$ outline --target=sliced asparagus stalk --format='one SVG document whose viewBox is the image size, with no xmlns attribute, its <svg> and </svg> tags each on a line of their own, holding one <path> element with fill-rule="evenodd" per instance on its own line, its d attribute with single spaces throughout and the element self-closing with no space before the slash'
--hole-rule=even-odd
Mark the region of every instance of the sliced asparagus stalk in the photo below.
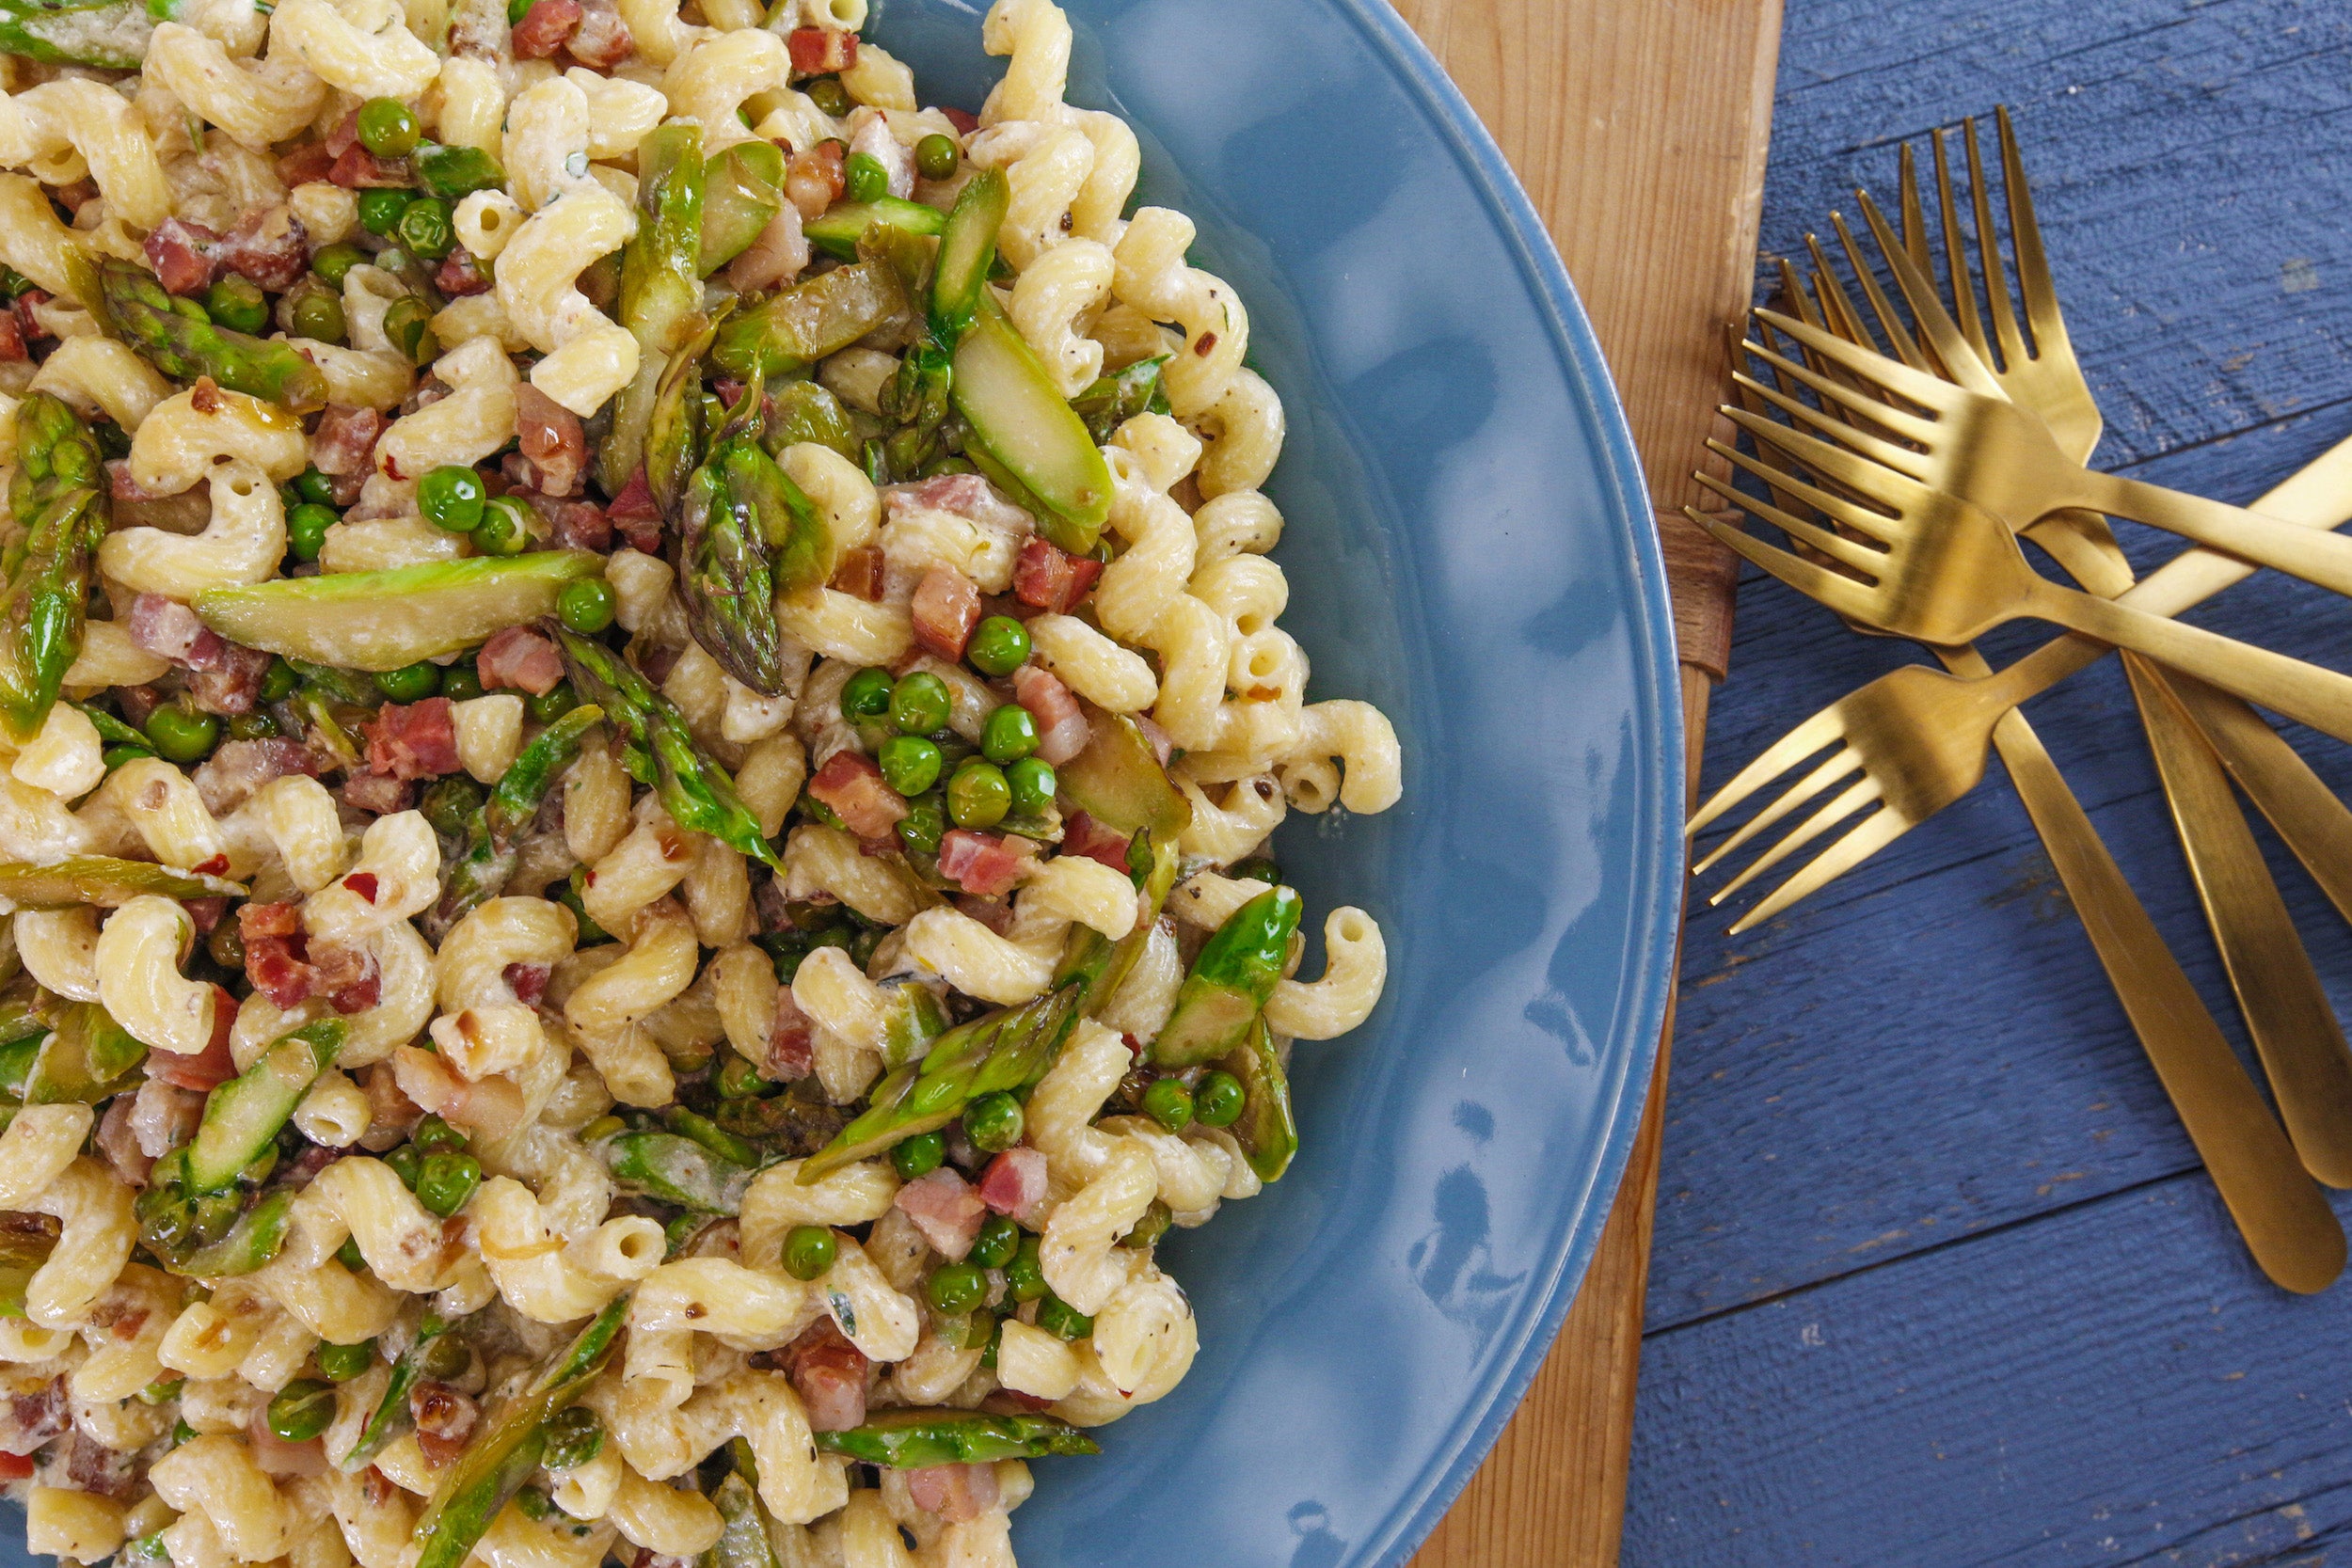
<svg viewBox="0 0 2352 1568">
<path fill-rule="evenodd" d="M 228 1187 L 276 1136 L 308 1089 L 333 1062 L 347 1031 L 340 1019 L 310 1023 L 278 1039 L 238 1077 L 212 1090 L 186 1162 L 186 1180 L 193 1193 L 210 1193 Z"/>
<path fill-rule="evenodd" d="M 580 551 L 548 551 L 505 558 L 485 557 L 378 570 L 277 579 L 250 586 L 207 590 L 192 603 L 205 626 L 231 641 L 277 654 L 354 670 L 383 672 L 475 646 L 501 630 L 548 615 L 566 583 L 601 574 L 602 558 Z"/>
<path fill-rule="evenodd" d="M 1107 465 L 1083 421 L 1061 398 L 1035 355 L 984 289 L 970 325 L 956 343 L 952 399 L 972 429 L 971 439 L 1011 474 L 1047 509 L 1038 519 L 1041 531 L 1059 547 L 1079 555 L 1092 550 L 1108 514 L 1112 489 Z"/>
<path fill-rule="evenodd" d="M 48 866 L 0 862 L 0 896 L 20 909 L 54 910 L 84 905 L 116 908 L 139 895 L 152 894 L 178 899 L 211 897 L 244 898 L 248 893 L 245 885 L 199 873 L 176 871 L 149 863 L 98 856 L 73 857 Z"/>
<path fill-rule="evenodd" d="M 819 1449 L 890 1468 L 914 1469 L 944 1465 L 990 1463 L 1007 1459 L 1034 1459 L 1056 1455 L 1089 1455 L 1100 1453 L 1099 1445 L 1070 1423 L 1046 1415 L 1001 1415 L 978 1410 L 903 1408 L 882 1412 L 863 1425 L 843 1431 L 817 1433 L 814 1439 Z"/>
<path fill-rule="evenodd" d="M 297 415 L 325 406 L 327 388 L 323 372 L 286 342 L 267 341 L 223 328 L 175 309 L 172 298 L 151 274 L 127 261 L 108 256 L 98 266 L 103 324 L 170 377 L 189 383 L 207 375 L 219 386 L 278 404 Z"/>
<path fill-rule="evenodd" d="M 1249 900 L 1226 920 L 1204 945 L 1178 993 L 1174 1009 L 1150 1047 L 1152 1062 L 1163 1069 L 1179 1069 L 1225 1056 L 1238 1048 L 1279 980 L 1304 907 L 1296 892 L 1279 885 Z"/>
</svg>

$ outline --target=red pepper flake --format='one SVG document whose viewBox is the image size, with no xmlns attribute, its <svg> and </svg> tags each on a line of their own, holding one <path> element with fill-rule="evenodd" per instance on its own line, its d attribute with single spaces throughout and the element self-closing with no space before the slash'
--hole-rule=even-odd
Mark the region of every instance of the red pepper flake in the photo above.
<svg viewBox="0 0 2352 1568">
<path fill-rule="evenodd" d="M 374 874 L 362 872 L 350 875 L 343 879 L 343 885 L 373 905 L 376 900 L 378 890 L 378 879 Z"/>
<path fill-rule="evenodd" d="M 1198 356 L 1205 356 L 1213 352 L 1218 341 L 1217 333 L 1212 331 L 1202 333 L 1194 344 L 1193 351 Z"/>
<path fill-rule="evenodd" d="M 214 855 L 191 869 L 197 875 L 218 876 L 230 870 L 230 863 L 226 853 Z"/>
</svg>

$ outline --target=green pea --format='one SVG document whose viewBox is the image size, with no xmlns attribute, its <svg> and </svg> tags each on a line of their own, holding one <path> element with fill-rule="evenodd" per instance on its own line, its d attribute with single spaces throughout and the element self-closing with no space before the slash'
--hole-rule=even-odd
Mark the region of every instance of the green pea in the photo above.
<svg viewBox="0 0 2352 1568">
<path fill-rule="evenodd" d="M 299 560 L 309 562 L 317 560 L 322 550 L 327 530 L 341 520 L 339 515 L 326 506 L 306 501 L 293 509 L 286 518 L 290 551 Z"/>
<path fill-rule="evenodd" d="M 1246 1106 L 1248 1093 L 1237 1077 L 1220 1069 L 1212 1069 L 1201 1078 L 1193 1095 L 1195 1119 L 1209 1128 L 1228 1127 L 1239 1117 Z"/>
<path fill-rule="evenodd" d="M 462 663 L 448 667 L 442 673 L 442 693 L 454 703 L 480 697 L 485 692 L 474 665 Z"/>
<path fill-rule="evenodd" d="M 535 722 L 551 723 L 579 705 L 579 699 L 570 683 L 566 681 L 560 683 L 547 692 L 526 698 L 526 707 L 529 715 Z"/>
<path fill-rule="evenodd" d="M 1027 709 L 1016 704 L 1005 704 L 991 713 L 983 727 L 981 752 L 988 761 L 1000 766 L 1011 764 L 1028 756 L 1037 750 L 1040 741 L 1034 718 Z"/>
<path fill-rule="evenodd" d="M 1171 1132 L 1180 1132 L 1196 1118 L 1194 1095 L 1180 1078 L 1164 1076 L 1151 1084 L 1142 1096 L 1142 1106 L 1145 1113 Z"/>
<path fill-rule="evenodd" d="M 420 1357 L 420 1369 L 427 1377 L 441 1381 L 448 1381 L 463 1375 L 471 1365 L 473 1358 L 470 1347 L 454 1334 L 443 1333 L 426 1343 Z"/>
<path fill-rule="evenodd" d="M 314 467 L 308 467 L 292 482 L 300 500 L 324 505 L 332 500 L 334 492 L 332 479 Z"/>
<path fill-rule="evenodd" d="M 417 116 L 404 103 L 392 98 L 373 98 L 363 103 L 358 112 L 356 129 L 359 144 L 374 157 L 387 160 L 404 158 L 415 150 L 421 136 Z"/>
<path fill-rule="evenodd" d="M 854 105 L 847 90 L 835 75 L 818 76 L 805 84 L 803 89 L 818 108 L 833 119 L 841 119 L 850 114 Z"/>
<path fill-rule="evenodd" d="M 395 230 L 395 236 L 403 246 L 422 259 L 437 261 L 447 257 L 455 245 L 451 204 L 437 198 L 424 197 L 411 201 L 402 214 Z"/>
<path fill-rule="evenodd" d="M 469 1147 L 469 1136 L 437 1115 L 429 1114 L 421 1119 L 408 1140 L 421 1154 L 462 1151 Z"/>
<path fill-rule="evenodd" d="M 902 1180 L 913 1180 L 940 1167 L 945 1159 L 946 1147 L 944 1134 L 936 1130 L 905 1139 L 893 1148 L 891 1154 L 893 1165 Z"/>
<path fill-rule="evenodd" d="M 1129 1249 L 1140 1250 L 1151 1247 L 1172 1225 L 1172 1212 L 1165 1202 L 1155 1198 L 1125 1237 L 1120 1238 L 1119 1244 Z"/>
<path fill-rule="evenodd" d="M 160 757 L 174 763 L 192 763 L 209 754 L 218 736 L 219 722 L 215 717 L 172 702 L 157 707 L 146 721 L 145 734 Z"/>
<path fill-rule="evenodd" d="M 249 740 L 270 738 L 277 735 L 278 727 L 274 720 L 266 713 L 256 710 L 230 718 L 226 727 L 230 739 Z"/>
<path fill-rule="evenodd" d="M 439 343 L 429 326 L 434 310 L 423 298 L 415 294 L 405 294 L 388 307 L 381 324 L 389 341 L 413 363 L 423 365 L 439 356 Z"/>
<path fill-rule="evenodd" d="M 312 257 L 311 269 L 319 277 L 339 289 L 351 269 L 369 261 L 367 253 L 351 245 L 340 243 L 322 247 Z"/>
<path fill-rule="evenodd" d="M 481 1183 L 482 1172 L 479 1161 L 469 1153 L 435 1152 L 422 1158 L 416 1190 L 420 1202 L 429 1211 L 443 1217 L 453 1215 L 464 1206 Z"/>
<path fill-rule="evenodd" d="M 445 465 L 430 470 L 419 483 L 417 496 L 420 511 L 427 520 L 444 531 L 462 533 L 475 531 L 483 521 L 487 492 L 477 469 L 458 465 Z"/>
<path fill-rule="evenodd" d="M 1040 1237 L 1025 1233 L 1020 1239 L 1014 1257 L 1004 1267 L 1009 1296 L 1014 1301 L 1023 1303 L 1041 1300 L 1048 1291 L 1041 1271 Z"/>
<path fill-rule="evenodd" d="M 605 1428 L 595 1411 L 583 1405 L 572 1405 L 548 1418 L 544 1429 L 546 1438 L 541 1463 L 549 1471 L 570 1470 L 592 1462 L 600 1453 L 605 1438 Z"/>
<path fill-rule="evenodd" d="M 1269 885 L 1280 885 L 1282 874 L 1277 863 L 1267 858 L 1258 857 L 1237 863 L 1226 874 L 1233 879 L 1254 880 Z"/>
<path fill-rule="evenodd" d="M 1089 1337 L 1092 1333 L 1093 1318 L 1079 1312 L 1049 1291 L 1040 1302 L 1035 1325 L 1065 1340 L 1075 1340 Z"/>
<path fill-rule="evenodd" d="M 868 667 L 852 675 L 841 689 L 840 705 L 844 717 L 876 719 L 885 716 L 890 710 L 893 682 L 888 671 L 876 667 Z"/>
<path fill-rule="evenodd" d="M 383 1163 L 394 1171 L 405 1186 L 414 1192 L 419 1180 L 423 1156 L 412 1146 L 405 1144 L 392 1149 L 383 1156 Z"/>
<path fill-rule="evenodd" d="M 910 799 L 908 815 L 898 823 L 898 831 L 902 842 L 909 850 L 936 855 L 946 828 L 944 798 L 935 789 Z"/>
<path fill-rule="evenodd" d="M 905 735 L 930 735 L 947 727 L 952 706 L 949 690 L 942 677 L 926 671 L 916 671 L 899 679 L 891 689 L 887 710 L 893 726 Z"/>
<path fill-rule="evenodd" d="M 845 194 L 848 200 L 856 203 L 870 203 L 889 195 L 889 176 L 886 168 L 878 158 L 864 152 L 852 152 L 847 160 L 845 166 Z"/>
<path fill-rule="evenodd" d="M 991 676 L 1009 675 L 1027 660 L 1031 652 L 1031 641 L 1025 626 L 1019 621 L 1008 616 L 989 616 L 977 624 L 967 645 L 966 657 L 975 668 Z"/>
<path fill-rule="evenodd" d="M 952 177 L 960 164 L 961 154 L 956 140 L 945 135 L 933 133 L 920 139 L 915 147 L 914 155 L 918 173 L 927 180 L 941 181 Z"/>
<path fill-rule="evenodd" d="M 1018 1225 L 1009 1217 L 1001 1214 L 991 1214 L 983 1221 L 967 1258 L 986 1268 L 1002 1269 L 1010 1264 L 1019 1252 L 1023 1234 Z"/>
<path fill-rule="evenodd" d="M 340 299 L 330 289 L 321 286 L 304 291 L 294 297 L 290 309 L 290 331 L 293 336 L 339 344 L 346 334 L 345 315 Z"/>
<path fill-rule="evenodd" d="M 949 816 L 958 827 L 983 830 L 996 825 L 1010 812 L 1010 791 L 1005 773 L 991 763 L 969 759 L 959 768 L 948 783 L 946 794 Z"/>
<path fill-rule="evenodd" d="M 428 661 L 419 661 L 395 670 L 373 673 L 373 682 L 389 700 L 400 704 L 410 704 L 421 701 L 436 694 L 440 687 L 440 672 Z"/>
<path fill-rule="evenodd" d="M 154 752 L 143 747 L 123 744 L 106 748 L 102 753 L 102 762 L 106 768 L 110 772 L 131 760 L 152 756 Z"/>
<path fill-rule="evenodd" d="M 1014 812 L 1026 816 L 1041 815 L 1053 804 L 1057 789 L 1057 779 L 1053 767 L 1030 756 L 1014 763 L 1006 770 Z"/>
<path fill-rule="evenodd" d="M 926 1293 L 931 1305 L 943 1313 L 964 1313 L 980 1305 L 988 1293 L 989 1284 L 984 1270 L 968 1262 L 945 1263 L 930 1275 L 925 1283 Z"/>
<path fill-rule="evenodd" d="M 284 659 L 274 659 L 262 683 L 260 693 L 262 700 L 268 702 L 279 702 L 292 695 L 297 685 L 299 676 Z"/>
<path fill-rule="evenodd" d="M 1023 1134 L 1025 1120 L 1024 1107 L 1010 1093 L 999 1091 L 977 1097 L 966 1109 L 962 1119 L 965 1134 L 975 1148 L 986 1153 L 1001 1152 L 1017 1145 Z"/>
<path fill-rule="evenodd" d="M 491 497 L 485 503 L 479 527 L 474 531 L 474 544 L 485 555 L 509 557 L 522 553 L 530 545 L 529 523 L 530 514 L 527 504 L 511 496 Z"/>
<path fill-rule="evenodd" d="M 792 1227 L 787 1235 L 782 1251 L 782 1261 L 787 1272 L 803 1281 L 814 1281 L 831 1270 L 837 1254 L 837 1240 L 832 1228 L 823 1226 L 803 1225 Z"/>
<path fill-rule="evenodd" d="M 374 1362 L 377 1342 L 372 1338 L 354 1344 L 321 1343 L 315 1351 L 313 1358 L 322 1374 L 330 1381 L 338 1383 L 346 1382 L 362 1375 Z"/>
<path fill-rule="evenodd" d="M 943 756 L 938 744 L 921 736 L 902 735 L 890 737 L 880 749 L 878 761 L 885 782 L 901 795 L 911 797 L 924 793 L 937 781 L 943 767 Z"/>
<path fill-rule="evenodd" d="M 213 284 L 206 296 L 207 310 L 219 325 L 239 332 L 258 334 L 265 330 L 269 321 L 269 305 L 263 291 L 249 279 L 230 274 Z"/>
<path fill-rule="evenodd" d="M 359 192 L 357 198 L 358 220 L 365 230 L 380 237 L 391 235 L 399 217 L 412 197 L 412 193 L 405 189 L 390 188 L 371 188 Z"/>
<path fill-rule="evenodd" d="M 304 1442 L 319 1436 L 335 1418 L 336 1402 L 332 1385 L 319 1380 L 300 1379 L 287 1385 L 269 1402 L 266 1413 L 267 1427 L 277 1437 L 289 1442 Z"/>
<path fill-rule="evenodd" d="M 347 1237 L 335 1253 L 335 1259 L 348 1271 L 355 1274 L 361 1272 L 366 1266 L 364 1258 L 355 1238 Z"/>
<path fill-rule="evenodd" d="M 560 593 L 557 606 L 559 617 L 567 628 L 583 635 L 594 635 L 608 628 L 615 619 L 616 602 L 612 590 L 603 578 L 589 578 L 575 580 L 565 585 Z"/>
</svg>

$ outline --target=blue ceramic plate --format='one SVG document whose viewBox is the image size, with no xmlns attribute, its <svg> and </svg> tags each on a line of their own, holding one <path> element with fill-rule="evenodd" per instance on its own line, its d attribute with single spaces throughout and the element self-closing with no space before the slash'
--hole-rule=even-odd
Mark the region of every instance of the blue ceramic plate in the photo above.
<svg viewBox="0 0 2352 1568">
<path fill-rule="evenodd" d="M 1599 355 L 1555 253 L 1493 144 L 1384 0 L 1064 0 L 1077 32 L 1070 99 L 1126 117 L 1145 146 L 1140 201 L 1177 207 L 1199 222 L 1198 262 L 1235 283 L 1251 312 L 1251 360 L 1285 400 L 1291 436 L 1268 492 L 1284 512 L 1291 629 L 1314 661 L 1311 697 L 1369 698 L 1391 715 L 1405 746 L 1406 799 L 1390 814 L 1358 820 L 1294 816 L 1275 842 L 1316 927 L 1335 903 L 1365 907 L 1386 930 L 1393 964 L 1386 1001 L 1361 1031 L 1294 1054 L 1304 1152 L 1285 1180 L 1166 1249 L 1200 1314 L 1201 1356 L 1176 1394 L 1104 1432 L 1105 1458 L 1047 1463 L 1014 1530 L 1028 1568 L 1366 1565 L 1402 1561 L 1462 1485 L 1535 1370 L 1597 1237 L 1640 1112 L 1669 978 L 1679 871 L 1681 739 L 1668 609 L 1635 458 Z M 983 0 L 882 0 L 875 37 L 915 68 L 924 100 L 977 108 L 1003 65 L 978 52 Z"/>
</svg>

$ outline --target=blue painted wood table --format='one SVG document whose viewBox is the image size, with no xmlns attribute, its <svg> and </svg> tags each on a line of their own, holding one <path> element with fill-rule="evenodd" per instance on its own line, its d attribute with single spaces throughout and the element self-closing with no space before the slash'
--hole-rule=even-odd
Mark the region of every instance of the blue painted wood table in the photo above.
<svg viewBox="0 0 2352 1568">
<path fill-rule="evenodd" d="M 1727 937 L 1728 913 L 1697 909 L 1688 928 L 1623 1557 L 1629 1568 L 1823 1563 L 1924 1565 L 2352 1564 L 2352 1279 L 2306 1300 L 2265 1283 L 2240 1248 L 1996 765 L 1983 786 L 1850 877 L 1756 932 Z M 1788 0 L 1764 221 L 1764 255 L 1793 254 L 1857 184 L 1891 189 L 1895 141 L 2007 102 L 2016 113 L 2074 341 L 2108 420 L 2100 466 L 2243 502 L 2352 431 L 2352 6 L 2291 0 Z M 2225 1027 L 2236 1022 L 2114 660 L 2034 703 L 2033 721 Z M 1802 716 L 1916 653 L 1849 633 L 1792 593 L 1757 579 L 1743 584 L 1732 678 L 1717 696 L 1707 752 L 1710 789 Z M 2341 669 L 2352 667 L 2352 606 L 2265 573 L 2193 619 Z M 2352 1017 L 2352 933 L 2263 828 L 2265 844 L 2340 1013 Z M 2300 731 L 2292 736 L 2333 786 L 2352 790 L 2352 751 Z M 2146 531 L 2124 531 L 2142 569 L 2170 548 Z M 1997 664 L 2039 639 L 2023 626 L 1991 642 Z"/>
</svg>

